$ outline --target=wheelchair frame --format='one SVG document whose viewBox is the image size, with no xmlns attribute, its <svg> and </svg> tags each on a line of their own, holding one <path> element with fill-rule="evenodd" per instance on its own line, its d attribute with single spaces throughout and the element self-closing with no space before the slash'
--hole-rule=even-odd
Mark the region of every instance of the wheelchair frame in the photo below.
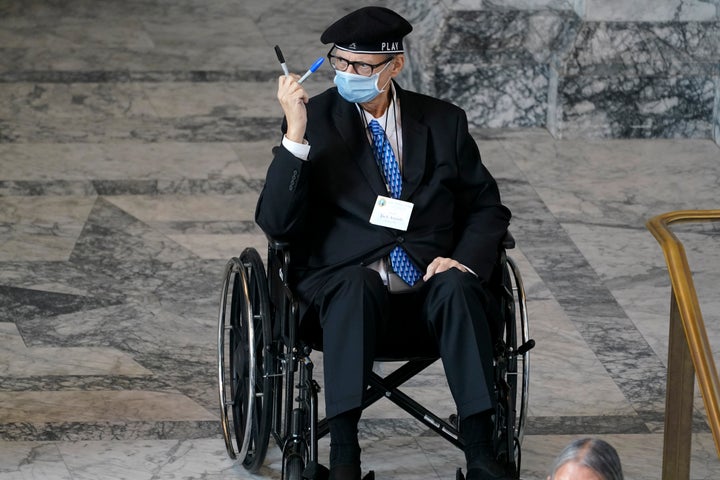
<svg viewBox="0 0 720 480">
<path fill-rule="evenodd" d="M 227 452 L 231 459 L 238 459 L 249 472 L 256 473 L 263 464 L 271 434 L 282 451 L 282 480 L 326 480 L 329 470 L 318 462 L 318 440 L 329 432 L 327 420 L 318 418 L 318 384 L 313 378 L 312 347 L 299 338 L 298 307 L 287 281 L 290 265 L 290 252 L 287 244 L 271 240 L 268 247 L 268 277 L 258 251 L 250 247 L 227 262 L 222 286 L 218 319 L 218 388 L 221 416 L 221 426 Z M 494 437 L 496 456 L 519 479 L 521 448 L 526 422 L 529 387 L 530 350 L 535 344 L 530 338 L 524 286 L 517 265 L 506 253 L 506 249 L 514 248 L 514 241 L 509 233 L 503 243 L 493 281 L 497 286 L 504 322 L 501 338 L 495 339 L 495 384 L 497 400 Z M 454 415 L 445 421 L 398 389 L 402 384 L 435 362 L 437 358 L 411 358 L 384 378 L 372 371 L 363 404 L 363 410 L 384 396 L 461 450 L 464 445 Z M 455 477 L 464 478 L 459 468 Z"/>
</svg>

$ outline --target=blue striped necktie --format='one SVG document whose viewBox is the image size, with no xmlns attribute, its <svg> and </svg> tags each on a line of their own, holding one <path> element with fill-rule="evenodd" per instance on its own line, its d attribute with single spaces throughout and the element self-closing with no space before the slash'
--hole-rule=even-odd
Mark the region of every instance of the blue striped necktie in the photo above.
<svg viewBox="0 0 720 480">
<path fill-rule="evenodd" d="M 402 191 L 402 178 L 400 172 L 399 166 L 389 141 L 386 136 L 384 131 L 380 125 L 376 120 L 372 120 L 368 126 L 372 134 L 373 140 L 373 144 L 377 160 L 381 167 L 392 198 L 398 199 Z M 420 273 L 410 260 L 406 252 L 400 246 L 396 246 L 390 253 L 391 266 L 397 275 L 410 286 L 414 285 L 420 277 Z"/>
</svg>

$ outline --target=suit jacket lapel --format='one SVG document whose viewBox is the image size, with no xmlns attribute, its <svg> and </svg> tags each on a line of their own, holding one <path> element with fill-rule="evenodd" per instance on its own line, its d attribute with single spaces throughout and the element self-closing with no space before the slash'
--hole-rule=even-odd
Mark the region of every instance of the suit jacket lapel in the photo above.
<svg viewBox="0 0 720 480">
<path fill-rule="evenodd" d="M 366 180 L 370 185 L 374 192 L 385 195 L 387 194 L 385 184 L 373 154 L 370 144 L 364 131 L 360 115 L 355 105 L 341 99 L 338 94 L 336 105 L 333 110 L 333 120 L 349 152 L 349 155 L 358 166 Z"/>
<path fill-rule="evenodd" d="M 427 150 L 428 132 L 427 126 L 421 123 L 422 113 L 417 110 L 417 105 L 406 101 L 407 97 L 402 89 L 396 85 L 397 94 L 400 101 L 400 109 L 403 139 L 403 187 L 401 198 L 408 199 L 420 185 L 425 171 Z"/>
</svg>

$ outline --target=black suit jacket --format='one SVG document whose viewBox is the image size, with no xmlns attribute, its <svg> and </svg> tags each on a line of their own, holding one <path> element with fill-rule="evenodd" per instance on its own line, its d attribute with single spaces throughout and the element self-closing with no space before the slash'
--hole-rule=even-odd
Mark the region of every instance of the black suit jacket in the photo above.
<svg viewBox="0 0 720 480">
<path fill-rule="evenodd" d="M 322 280 L 323 273 L 347 265 L 369 264 L 386 255 L 397 245 L 402 245 L 416 265 L 424 272 L 428 264 L 437 256 L 450 257 L 472 269 L 483 280 L 488 280 L 497 256 L 498 246 L 508 226 L 510 211 L 502 205 L 496 182 L 481 162 L 477 145 L 469 134 L 465 112 L 452 104 L 427 96 L 403 90 L 396 85 L 400 107 L 403 141 L 403 185 L 401 199 L 414 203 L 414 207 L 407 231 L 399 231 L 370 224 L 369 219 L 378 195 L 388 195 L 383 178 L 374 158 L 365 127 L 355 105 L 346 101 L 332 88 L 311 99 L 307 105 L 308 119 L 306 138 L 311 147 L 308 161 L 300 160 L 282 146 L 276 147 L 256 210 L 256 221 L 269 237 L 290 241 L 296 282 L 301 285 L 300 292 L 306 301 Z"/>
</svg>

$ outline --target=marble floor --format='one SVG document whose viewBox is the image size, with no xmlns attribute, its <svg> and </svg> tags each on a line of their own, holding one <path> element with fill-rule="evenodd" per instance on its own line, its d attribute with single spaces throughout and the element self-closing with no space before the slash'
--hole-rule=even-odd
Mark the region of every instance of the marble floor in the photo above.
<svg viewBox="0 0 720 480">
<path fill-rule="evenodd" d="M 224 263 L 247 245 L 264 249 L 264 238 L 252 221 L 255 201 L 278 134 L 280 112 L 275 99 L 275 80 L 280 71 L 272 47 L 281 43 L 291 70 L 301 71 L 326 51 L 317 38 L 329 21 L 355 6 L 357 2 L 318 0 L 311 7 L 295 1 L 108 0 L 0 1 L 0 479 L 220 479 L 279 478 L 279 451 L 273 444 L 260 475 L 251 476 L 226 456 L 219 426 L 215 378 L 216 308 Z M 652 216 L 671 210 L 716 208 L 720 180 L 720 148 L 710 140 L 555 140 L 545 130 L 475 131 L 484 160 L 498 180 L 505 201 L 515 214 L 511 227 L 519 245 L 511 254 L 521 266 L 528 293 L 532 335 L 538 344 L 532 355 L 530 413 L 523 451 L 523 480 L 544 479 L 555 454 L 574 437 L 590 435 L 605 438 L 618 448 L 628 479 L 660 478 L 670 288 L 661 250 L 643 224 Z M 367 411 L 361 424 L 365 466 L 384 479 L 452 479 L 463 458 L 461 453 L 385 402 Z M 682 229 L 711 338 L 720 347 L 720 256 L 717 224 Z M 720 463 L 698 399 L 692 450 L 692 479 L 720 478 Z M 408 385 L 411 395 L 451 412 L 440 368 Z M 330 85 L 327 68 L 306 82 L 312 94 Z"/>
</svg>

